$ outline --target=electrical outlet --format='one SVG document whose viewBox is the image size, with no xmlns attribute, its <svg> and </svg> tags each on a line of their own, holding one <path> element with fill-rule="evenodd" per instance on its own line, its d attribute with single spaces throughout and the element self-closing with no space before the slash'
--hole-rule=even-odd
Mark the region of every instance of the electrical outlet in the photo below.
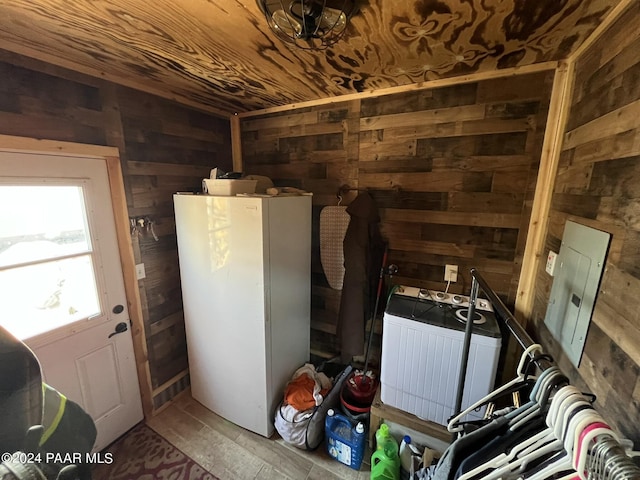
<svg viewBox="0 0 640 480">
<path fill-rule="evenodd" d="M 452 265 L 446 264 L 445 267 L 444 281 L 451 282 L 457 282 L 458 269 L 458 265 Z"/>
<path fill-rule="evenodd" d="M 146 276 L 145 267 L 144 263 L 139 263 L 141 264 L 136 264 L 136 274 L 137 280 L 140 280 L 145 278 Z"/>
</svg>

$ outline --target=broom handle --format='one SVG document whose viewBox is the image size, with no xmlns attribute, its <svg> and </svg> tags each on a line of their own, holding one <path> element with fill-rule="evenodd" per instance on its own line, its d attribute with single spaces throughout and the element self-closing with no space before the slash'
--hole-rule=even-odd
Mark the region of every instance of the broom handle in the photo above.
<svg viewBox="0 0 640 480">
<path fill-rule="evenodd" d="M 376 298 L 374 309 L 371 319 L 370 329 L 366 354 L 365 359 L 363 375 L 362 382 L 366 381 L 367 377 L 367 371 L 372 340 L 377 312 L 382 289 L 385 268 L 387 260 L 387 256 L 388 248 L 386 244 L 385 247 L 381 266 L 380 270 L 379 279 Z"/>
</svg>

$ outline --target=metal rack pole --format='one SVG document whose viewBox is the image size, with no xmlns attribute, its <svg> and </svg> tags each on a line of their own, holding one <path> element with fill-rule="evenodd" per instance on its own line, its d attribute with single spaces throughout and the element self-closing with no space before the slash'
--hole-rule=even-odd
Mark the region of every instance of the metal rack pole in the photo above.
<svg viewBox="0 0 640 480">
<path fill-rule="evenodd" d="M 462 400 L 466 378 L 466 374 L 468 365 L 470 345 L 473 325 L 473 320 L 475 312 L 476 301 L 479 285 L 475 278 L 472 279 L 471 293 L 467 317 L 467 321 L 465 327 L 465 333 L 463 343 L 462 359 L 458 379 L 459 379 L 454 412 L 458 412 L 462 410 Z"/>
<path fill-rule="evenodd" d="M 519 323 L 477 270 L 473 267 L 470 271 L 472 276 L 472 283 L 469 304 L 469 313 L 465 331 L 465 336 L 463 346 L 463 357 L 459 377 L 459 382 L 455 410 L 457 412 L 461 411 L 462 395 L 463 395 L 473 323 L 468 320 L 473 318 L 477 298 L 480 288 L 484 292 L 496 311 L 518 343 L 525 349 L 535 343 Z M 605 463 L 611 463 L 622 474 L 610 478 L 623 480 L 640 478 L 640 468 L 624 452 L 620 453 L 622 447 L 616 448 L 607 453 Z M 529 353 L 532 362 L 536 364 L 540 370 L 545 370 L 554 364 L 545 358 L 536 358 L 533 353 Z M 581 471 L 580 478 L 585 478 Z"/>
<path fill-rule="evenodd" d="M 517 321 L 509 309 L 508 309 L 482 276 L 474 267 L 470 271 L 472 276 L 472 280 L 478 283 L 497 313 L 518 343 L 524 349 L 526 349 L 535 343 L 526 331 Z M 540 359 L 536 358 L 534 353 L 529 354 L 532 361 L 537 365 L 540 370 L 544 370 L 553 364 L 545 358 Z M 475 302 L 475 298 L 472 299 L 470 303 Z M 473 287 L 471 293 L 473 294 Z"/>
<path fill-rule="evenodd" d="M 462 411 L 462 402 L 464 391 L 473 324 L 473 322 L 468 319 L 472 319 L 475 312 L 476 302 L 480 288 L 484 292 L 495 310 L 513 336 L 522 347 L 525 350 L 534 343 L 532 339 L 497 295 L 478 271 L 474 267 L 470 271 L 472 277 L 472 281 L 469 304 L 469 308 L 463 343 L 462 358 L 458 379 L 459 378 L 454 412 L 458 412 Z M 546 358 L 535 358 L 534 353 L 530 353 L 531 360 L 537 365 L 540 370 L 544 370 L 552 365 Z"/>
</svg>

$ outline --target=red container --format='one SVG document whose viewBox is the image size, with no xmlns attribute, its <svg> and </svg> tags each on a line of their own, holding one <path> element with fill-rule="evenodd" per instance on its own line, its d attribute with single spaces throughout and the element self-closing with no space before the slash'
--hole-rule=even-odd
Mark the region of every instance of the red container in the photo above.
<svg viewBox="0 0 640 480">
<path fill-rule="evenodd" d="M 356 413 L 364 413 L 369 412 L 378 386 L 378 380 L 368 377 L 364 377 L 361 373 L 357 372 L 353 374 L 344 382 L 340 395 L 342 405 L 351 412 Z"/>
<path fill-rule="evenodd" d="M 346 390 L 348 390 L 349 394 L 348 396 L 358 400 L 361 403 L 369 403 L 369 406 L 373 401 L 378 385 L 378 380 L 365 375 L 358 371 L 356 371 L 346 380 L 344 385 Z"/>
</svg>

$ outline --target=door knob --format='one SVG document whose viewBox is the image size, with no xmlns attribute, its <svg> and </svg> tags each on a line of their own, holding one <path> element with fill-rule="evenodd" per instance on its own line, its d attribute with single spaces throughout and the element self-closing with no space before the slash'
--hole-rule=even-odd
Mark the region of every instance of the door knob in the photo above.
<svg viewBox="0 0 640 480">
<path fill-rule="evenodd" d="M 115 331 L 111 333 L 108 337 L 109 338 L 113 337 L 113 336 L 124 332 L 128 330 L 127 324 L 125 322 L 121 322 L 116 325 L 115 330 Z"/>
</svg>

